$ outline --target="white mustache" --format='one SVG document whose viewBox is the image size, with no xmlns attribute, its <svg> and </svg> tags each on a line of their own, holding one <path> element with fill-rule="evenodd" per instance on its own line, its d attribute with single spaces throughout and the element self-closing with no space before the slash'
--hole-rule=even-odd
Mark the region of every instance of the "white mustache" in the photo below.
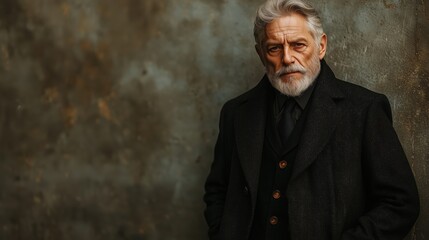
<svg viewBox="0 0 429 240">
<path fill-rule="evenodd" d="M 276 79 L 277 78 L 284 74 L 286 74 L 294 72 L 299 72 L 303 74 L 304 74 L 308 71 L 303 66 L 296 64 L 295 65 L 291 65 L 284 67 L 280 68 L 275 74 Z"/>
</svg>

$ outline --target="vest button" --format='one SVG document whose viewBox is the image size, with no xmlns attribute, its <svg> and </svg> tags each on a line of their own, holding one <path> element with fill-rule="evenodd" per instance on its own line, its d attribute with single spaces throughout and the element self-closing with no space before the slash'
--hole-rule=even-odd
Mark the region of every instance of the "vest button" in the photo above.
<svg viewBox="0 0 429 240">
<path fill-rule="evenodd" d="M 274 199 L 279 199 L 281 196 L 281 194 L 279 190 L 275 190 L 272 195 Z"/>
<path fill-rule="evenodd" d="M 276 225 L 278 222 L 278 218 L 275 216 L 271 216 L 269 220 L 269 221 L 271 225 Z"/>
<path fill-rule="evenodd" d="M 283 160 L 279 162 L 279 166 L 281 170 L 282 169 L 286 168 L 288 164 L 286 160 Z"/>
</svg>

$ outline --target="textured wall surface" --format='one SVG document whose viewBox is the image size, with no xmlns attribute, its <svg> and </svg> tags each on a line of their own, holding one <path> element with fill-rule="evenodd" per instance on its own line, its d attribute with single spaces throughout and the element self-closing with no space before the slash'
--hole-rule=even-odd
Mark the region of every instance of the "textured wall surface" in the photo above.
<svg viewBox="0 0 429 240">
<path fill-rule="evenodd" d="M 228 99 L 255 85 L 264 72 L 253 47 L 252 24 L 254 13 L 261 0 L 32 0 L 0 0 L 0 239 L 69 240 L 73 239 L 192 240 L 205 239 L 206 228 L 202 215 L 204 206 L 202 202 L 203 184 L 211 162 L 220 107 Z M 394 123 L 418 182 L 422 205 L 421 216 L 408 239 L 423 240 L 429 237 L 429 0 L 322 0 L 314 1 L 322 16 L 329 39 L 327 60 L 340 78 L 386 94 L 390 99 L 394 115 Z"/>
</svg>

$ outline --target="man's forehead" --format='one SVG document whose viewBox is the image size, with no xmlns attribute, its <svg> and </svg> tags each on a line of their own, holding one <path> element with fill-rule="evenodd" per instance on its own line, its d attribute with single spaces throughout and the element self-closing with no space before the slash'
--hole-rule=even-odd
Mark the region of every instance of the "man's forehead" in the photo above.
<svg viewBox="0 0 429 240">
<path fill-rule="evenodd" d="M 304 33 L 309 30 L 307 29 L 302 27 L 296 26 L 277 26 L 279 27 L 267 28 L 266 31 L 267 36 L 274 35 L 284 35 Z"/>
</svg>

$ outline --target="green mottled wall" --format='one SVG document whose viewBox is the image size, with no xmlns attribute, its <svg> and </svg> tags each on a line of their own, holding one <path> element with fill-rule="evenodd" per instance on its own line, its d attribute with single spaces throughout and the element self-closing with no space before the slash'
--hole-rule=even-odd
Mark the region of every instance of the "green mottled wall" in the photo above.
<svg viewBox="0 0 429 240">
<path fill-rule="evenodd" d="M 255 10 L 262 0 L 0 0 L 0 239 L 11 240 L 127 239 L 132 240 L 204 240 L 206 228 L 202 215 L 204 206 L 202 202 L 203 184 L 211 161 L 220 107 L 228 99 L 255 85 L 264 72 L 254 51 L 252 35 L 252 23 Z M 327 60 L 339 77 L 387 95 L 391 101 L 395 125 L 417 179 L 422 203 L 421 216 L 409 239 L 421 240 L 429 238 L 429 156 L 428 152 L 429 117 L 429 2 L 424 0 L 323 0 L 314 1 L 322 16 L 329 39 Z"/>
</svg>

